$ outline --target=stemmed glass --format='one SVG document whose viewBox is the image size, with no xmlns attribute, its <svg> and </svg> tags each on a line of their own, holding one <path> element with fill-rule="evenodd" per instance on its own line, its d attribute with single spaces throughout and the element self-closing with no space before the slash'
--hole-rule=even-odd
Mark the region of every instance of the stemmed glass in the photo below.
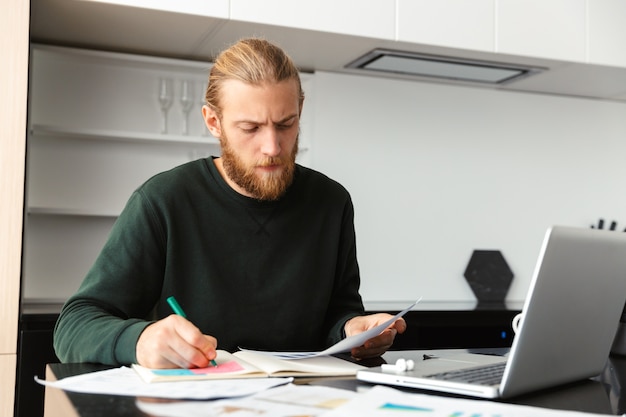
<svg viewBox="0 0 626 417">
<path fill-rule="evenodd" d="M 167 115 L 169 109 L 173 103 L 173 87 L 172 80 L 168 78 L 160 78 L 159 83 L 158 98 L 160 106 L 162 113 L 162 122 L 161 133 L 166 134 L 168 130 L 167 125 Z"/>
<path fill-rule="evenodd" d="M 188 135 L 189 131 L 188 126 L 189 111 L 190 112 L 192 108 L 194 103 L 192 87 L 192 82 L 187 80 L 183 80 L 181 84 L 181 94 L 180 101 L 182 109 L 183 115 L 183 120 L 182 135 Z"/>
<path fill-rule="evenodd" d="M 208 87 L 208 83 L 206 80 L 203 84 L 202 95 L 201 93 L 200 101 L 201 107 L 205 105 L 206 105 L 206 92 Z M 209 135 L 209 131 L 207 126 L 203 119 L 202 127 L 203 126 L 202 132 L 202 136 L 207 136 Z"/>
</svg>

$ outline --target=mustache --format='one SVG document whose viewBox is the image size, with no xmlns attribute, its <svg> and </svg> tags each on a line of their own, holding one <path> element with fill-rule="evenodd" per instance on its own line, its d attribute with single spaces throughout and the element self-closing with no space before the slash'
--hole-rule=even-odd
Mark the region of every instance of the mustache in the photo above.
<svg viewBox="0 0 626 417">
<path fill-rule="evenodd" d="M 279 157 L 267 157 L 257 162 L 256 165 L 258 167 L 264 167 L 280 165 L 284 165 L 287 163 L 286 162 L 283 158 Z"/>
</svg>

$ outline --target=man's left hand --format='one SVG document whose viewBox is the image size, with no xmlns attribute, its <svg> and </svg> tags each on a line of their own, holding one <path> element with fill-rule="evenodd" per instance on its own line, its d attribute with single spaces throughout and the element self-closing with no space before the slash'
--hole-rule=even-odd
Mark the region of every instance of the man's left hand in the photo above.
<svg viewBox="0 0 626 417">
<path fill-rule="evenodd" d="M 351 356 L 357 359 L 362 359 L 381 356 L 391 347 L 397 333 L 403 333 L 406 329 L 406 323 L 403 318 L 399 318 L 379 335 L 367 340 L 362 346 L 351 349 Z M 393 316 L 386 313 L 378 313 L 374 314 L 355 317 L 346 322 L 344 329 L 347 337 L 361 333 L 379 325 L 389 320 Z"/>
</svg>

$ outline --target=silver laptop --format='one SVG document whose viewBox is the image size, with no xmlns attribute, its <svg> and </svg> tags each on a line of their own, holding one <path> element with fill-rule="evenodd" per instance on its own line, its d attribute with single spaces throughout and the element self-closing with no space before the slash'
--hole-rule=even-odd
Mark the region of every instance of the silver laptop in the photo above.
<svg viewBox="0 0 626 417">
<path fill-rule="evenodd" d="M 506 398 L 529 392 L 585 379 L 599 374 L 605 366 L 626 300 L 626 233 L 612 231 L 555 226 L 547 231 L 524 305 L 518 331 L 507 356 L 454 351 L 413 352 L 414 369 L 410 371 L 390 370 L 379 367 L 358 371 L 357 379 L 369 382 L 445 392 L 485 398 Z M 492 376 L 467 376 L 467 374 L 479 373 L 478 368 L 496 368 Z"/>
</svg>

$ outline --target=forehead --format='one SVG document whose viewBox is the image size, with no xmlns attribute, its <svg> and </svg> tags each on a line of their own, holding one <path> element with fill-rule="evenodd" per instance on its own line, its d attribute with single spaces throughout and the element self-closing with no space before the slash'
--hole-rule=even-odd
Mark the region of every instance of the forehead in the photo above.
<svg viewBox="0 0 626 417">
<path fill-rule="evenodd" d="M 300 93 L 297 81 L 293 79 L 277 82 L 264 82 L 260 84 L 252 84 L 243 82 L 239 80 L 232 79 L 224 81 L 221 91 L 221 95 L 222 113 L 231 115 L 251 113 L 261 116 L 269 115 L 280 116 L 284 116 L 290 113 L 299 112 L 300 102 Z"/>
</svg>

